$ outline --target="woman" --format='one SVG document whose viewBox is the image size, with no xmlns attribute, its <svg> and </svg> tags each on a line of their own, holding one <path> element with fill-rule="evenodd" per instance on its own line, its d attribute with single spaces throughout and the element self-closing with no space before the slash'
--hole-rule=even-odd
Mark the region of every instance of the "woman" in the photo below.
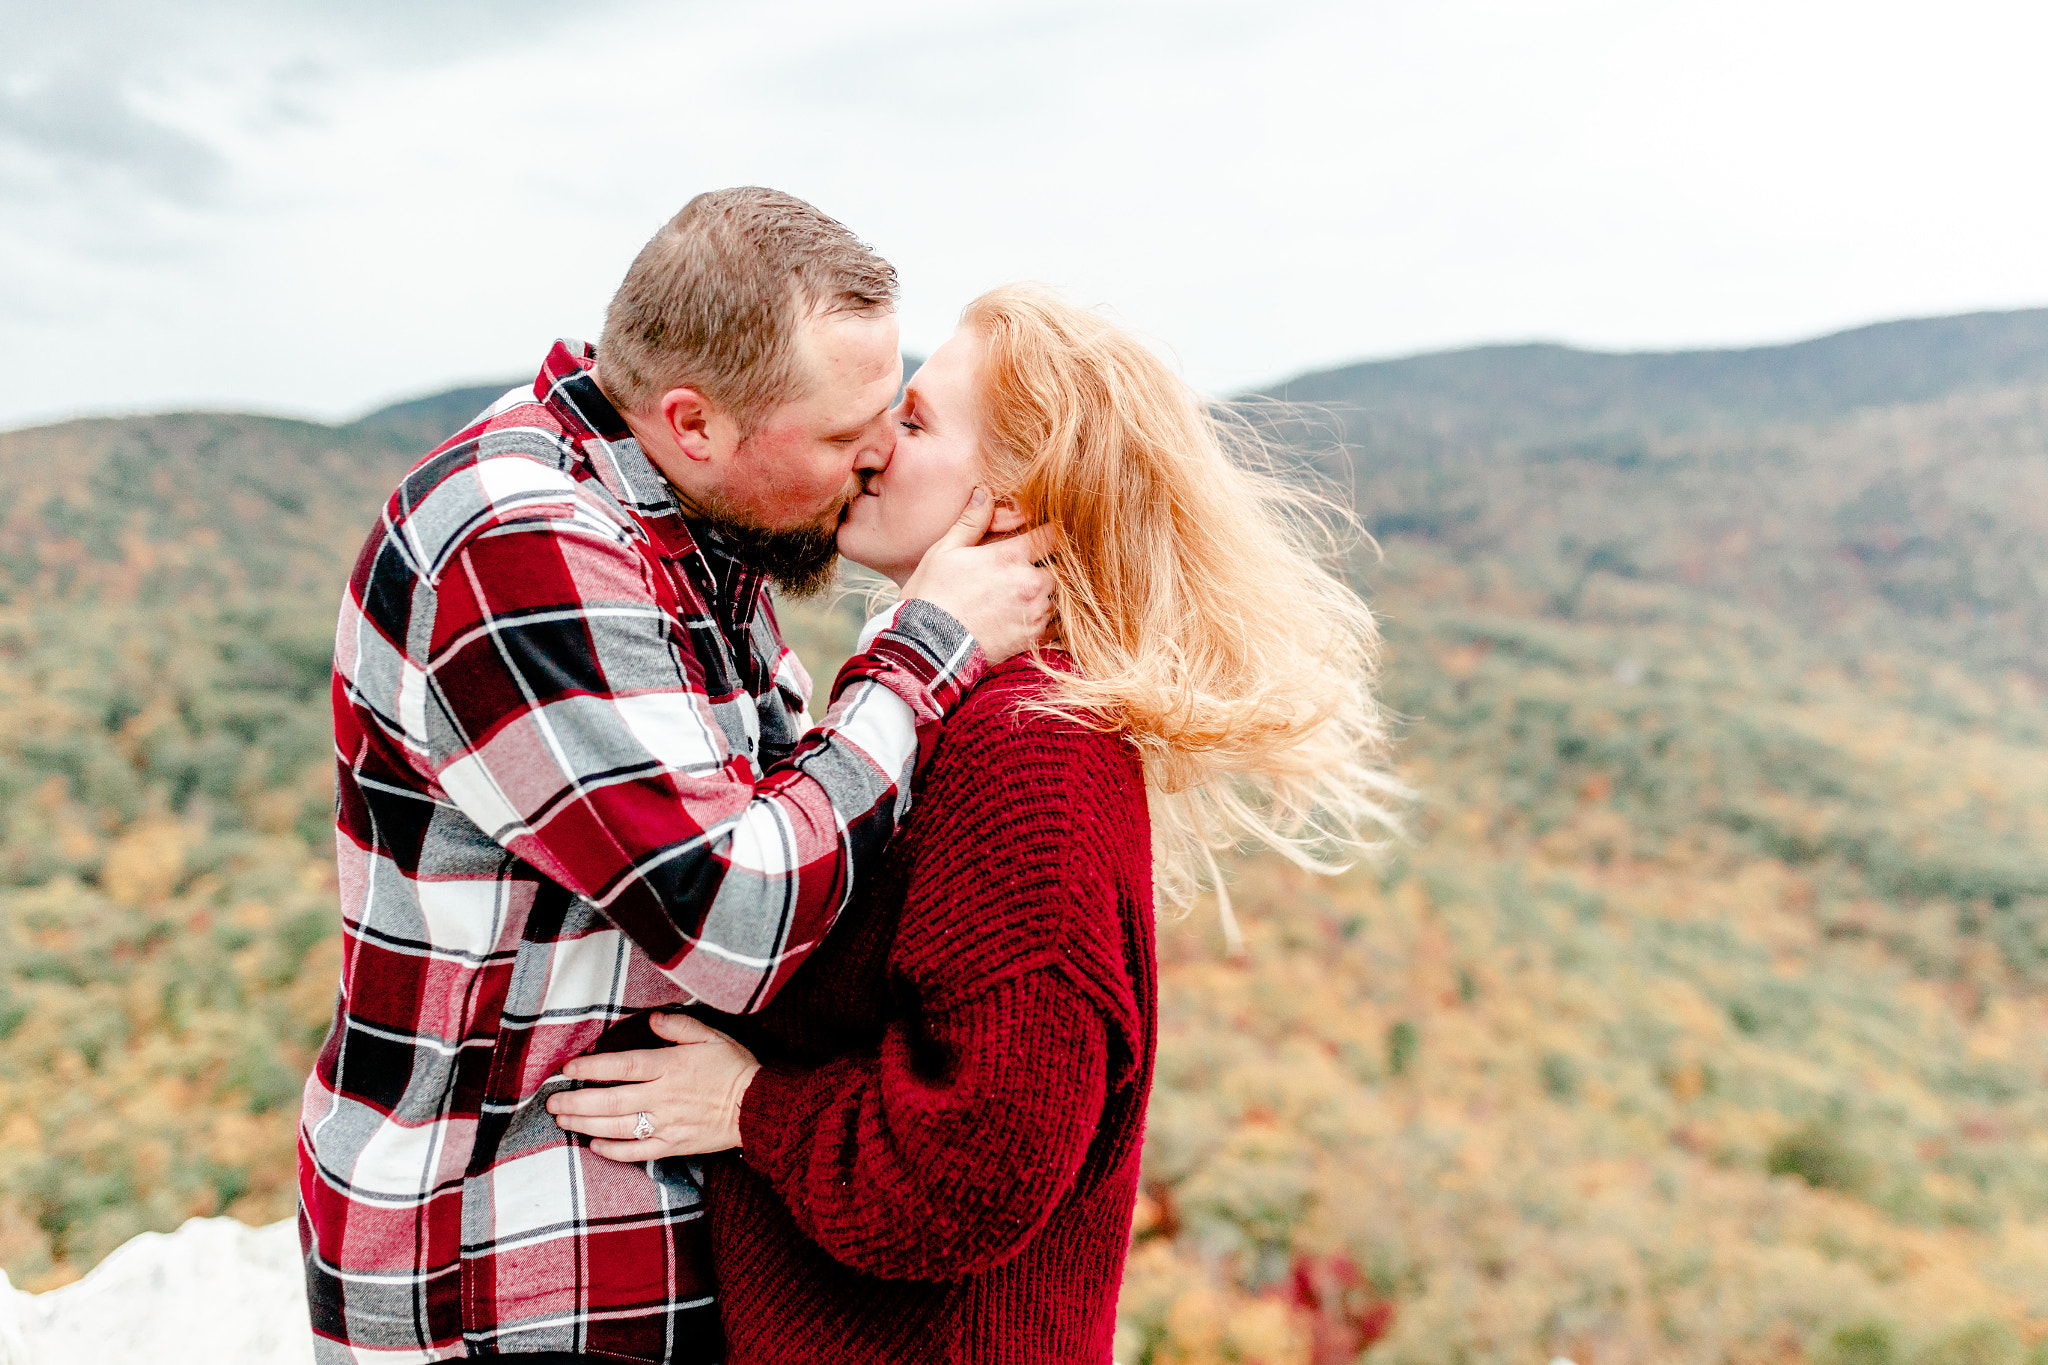
<svg viewBox="0 0 2048 1365">
<path fill-rule="evenodd" d="M 1019 285 L 982 296 L 905 392 L 895 453 L 849 510 L 838 537 L 841 553 L 902 583 L 976 486 L 997 496 L 997 534 L 1042 521 L 1057 528 L 1058 642 L 990 671 L 943 730 L 903 836 L 811 962 L 760 1015 L 719 1020 L 729 1037 L 683 1016 L 661 1016 L 656 1031 L 685 1047 L 572 1062 L 572 1077 L 642 1083 L 559 1095 L 549 1107 L 604 1154 L 628 1161 L 739 1147 L 711 1167 L 707 1200 L 732 1361 L 1108 1361 L 1134 1199 L 1155 1042 L 1154 901 L 1184 902 L 1215 869 L 1210 850 L 1256 840 L 1308 866 L 1391 825 L 1385 722 L 1370 693 L 1377 635 L 1367 607 L 1317 561 L 1311 501 L 1234 458 L 1213 414 L 1135 337 L 1047 292 Z"/>
</svg>

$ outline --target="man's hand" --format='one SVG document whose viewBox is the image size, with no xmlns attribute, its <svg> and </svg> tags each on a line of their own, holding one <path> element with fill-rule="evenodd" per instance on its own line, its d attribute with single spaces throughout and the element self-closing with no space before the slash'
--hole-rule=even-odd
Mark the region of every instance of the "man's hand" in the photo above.
<svg viewBox="0 0 2048 1365">
<path fill-rule="evenodd" d="M 561 1091 L 549 1097 L 547 1107 L 561 1128 L 594 1137 L 590 1148 L 600 1156 L 626 1163 L 727 1150 L 741 1145 L 738 1121 L 742 1097 L 760 1066 L 749 1051 L 726 1035 L 684 1014 L 656 1013 L 650 1021 L 653 1032 L 677 1046 L 662 1049 L 588 1055 L 566 1063 L 561 1074 L 575 1080 L 629 1082 L 608 1087 Z M 635 1140 L 637 1126 L 649 1131 Z"/>
<path fill-rule="evenodd" d="M 985 545 L 980 543 L 995 512 L 985 488 L 977 487 L 954 527 L 927 551 L 902 591 L 904 599 L 922 599 L 948 612 L 971 634 L 992 666 L 1038 643 L 1050 619 L 1054 578 L 1035 563 L 1052 554 L 1057 535 L 1050 525 Z"/>
</svg>

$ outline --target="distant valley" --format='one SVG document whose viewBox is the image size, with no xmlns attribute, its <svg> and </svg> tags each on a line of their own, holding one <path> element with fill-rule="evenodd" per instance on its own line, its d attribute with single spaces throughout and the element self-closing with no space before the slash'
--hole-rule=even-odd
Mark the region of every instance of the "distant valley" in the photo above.
<svg viewBox="0 0 2048 1365">
<path fill-rule="evenodd" d="M 2048 1365 L 2048 310 L 1883 324 L 1787 347 L 1636 356 L 1513 345 L 1370 363 L 1299 377 L 1246 405 L 1279 460 L 1338 493 L 1379 541 L 1348 564 L 1385 623 L 1387 698 L 1404 715 L 1403 765 L 1424 794 L 1415 843 L 1332 881 L 1248 857 L 1231 869 L 1247 950 L 1228 956 L 1205 908 L 1163 925 L 1162 1058 L 1118 1359 L 1130 1362 L 1511 1362 L 1887 1365 Z M 73 1279 L 134 1233 L 221 1211 L 258 1224 L 290 1213 L 296 1089 L 326 1026 L 336 970 L 326 695 L 334 607 L 354 551 L 400 471 L 510 384 L 435 394 L 338 427 L 221 413 L 85 420 L 0 435 L 0 766 L 0 1267 L 34 1289 Z M 851 604 L 794 603 L 784 616 L 815 677 L 829 677 L 857 622 Z"/>
</svg>

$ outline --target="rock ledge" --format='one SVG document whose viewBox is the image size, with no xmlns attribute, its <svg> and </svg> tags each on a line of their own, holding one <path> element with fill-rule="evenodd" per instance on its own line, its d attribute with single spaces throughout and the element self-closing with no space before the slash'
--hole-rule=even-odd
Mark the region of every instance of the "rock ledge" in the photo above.
<svg viewBox="0 0 2048 1365">
<path fill-rule="evenodd" d="M 291 1219 L 257 1229 L 225 1217 L 190 1220 L 172 1234 L 146 1233 L 129 1240 L 80 1281 L 40 1295 L 15 1290 L 0 1271 L 0 1365 L 311 1365 L 312 1356 L 296 1230 Z"/>
</svg>

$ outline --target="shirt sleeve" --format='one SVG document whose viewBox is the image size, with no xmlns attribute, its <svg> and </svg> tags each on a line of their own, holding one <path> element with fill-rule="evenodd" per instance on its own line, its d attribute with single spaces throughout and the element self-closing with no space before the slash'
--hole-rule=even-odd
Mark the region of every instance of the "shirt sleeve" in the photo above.
<svg viewBox="0 0 2048 1365">
<path fill-rule="evenodd" d="M 716 1009 L 743 1014 L 760 1008 L 829 929 L 860 871 L 878 856 L 909 806 L 909 781 L 941 722 L 985 666 L 975 642 L 951 616 L 925 602 L 911 602 L 840 672 L 823 724 L 805 734 L 783 760 L 764 772 L 728 744 L 700 664 L 655 591 L 652 565 L 616 526 L 573 514 L 499 523 L 474 535 L 444 563 L 435 581 L 431 644 L 407 653 L 426 662 L 400 691 L 401 724 L 417 763 L 448 799 L 497 843 L 598 908 L 683 989 Z M 747 697 L 717 704 L 753 707 Z"/>
<path fill-rule="evenodd" d="M 1109 1033 L 1103 1018 L 1059 970 L 1039 970 L 1002 980 L 942 1011 L 893 1025 L 875 1052 L 844 1057 L 811 1069 L 769 1066 L 757 1073 L 741 1105 L 742 1157 L 774 1186 L 802 1232 L 841 1263 L 884 1278 L 943 1280 L 979 1273 L 1014 1257 L 1043 1225 L 1080 1171 L 1106 1104 Z"/>
</svg>

